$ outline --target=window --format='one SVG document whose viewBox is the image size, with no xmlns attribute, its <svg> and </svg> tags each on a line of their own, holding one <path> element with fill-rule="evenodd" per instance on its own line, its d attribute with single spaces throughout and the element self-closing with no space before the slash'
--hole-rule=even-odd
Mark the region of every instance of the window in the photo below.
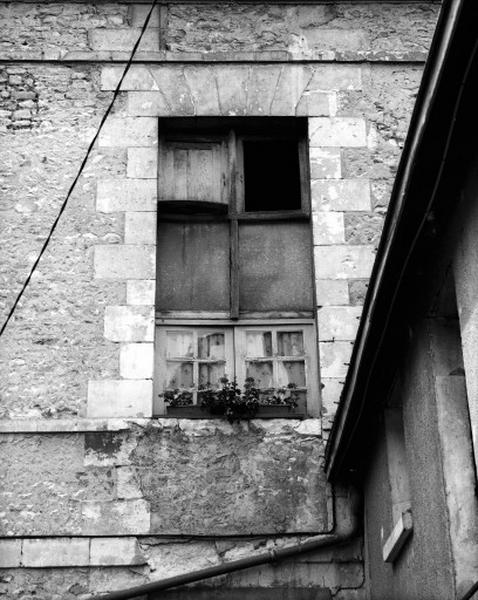
<svg viewBox="0 0 478 600">
<path fill-rule="evenodd" d="M 219 378 L 225 374 L 243 384 L 246 377 L 253 377 L 262 391 L 295 383 L 301 403 L 294 414 L 314 413 L 318 392 L 314 311 L 309 191 L 306 167 L 306 126 L 302 119 L 165 119 L 160 121 L 158 196 L 155 413 L 166 414 L 163 395 L 166 390 L 179 389 L 191 392 L 194 405 L 198 400 L 201 385 L 217 385 Z"/>
</svg>

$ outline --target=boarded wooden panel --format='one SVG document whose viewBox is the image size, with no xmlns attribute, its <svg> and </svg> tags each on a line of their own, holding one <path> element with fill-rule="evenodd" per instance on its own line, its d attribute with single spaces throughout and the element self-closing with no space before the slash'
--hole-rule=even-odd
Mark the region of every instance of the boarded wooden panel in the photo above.
<svg viewBox="0 0 478 600">
<path fill-rule="evenodd" d="M 257 223 L 241 223 L 239 231 L 239 263 L 240 311 L 261 311 L 286 310 L 290 311 L 311 310 L 313 305 L 311 253 L 309 223 L 275 223 L 274 225 Z"/>
<path fill-rule="evenodd" d="M 166 311 L 180 310 L 185 311 L 227 311 L 230 305 L 229 290 L 230 275 L 229 262 L 229 225 L 225 223 L 170 223 L 162 222 L 158 228 L 157 291 L 157 306 L 159 310 Z"/>
<path fill-rule="evenodd" d="M 163 141 L 160 146 L 159 181 L 158 194 L 159 201 L 187 201 L 204 202 L 227 203 L 226 192 L 227 177 L 226 179 L 227 147 L 224 141 Z"/>
</svg>

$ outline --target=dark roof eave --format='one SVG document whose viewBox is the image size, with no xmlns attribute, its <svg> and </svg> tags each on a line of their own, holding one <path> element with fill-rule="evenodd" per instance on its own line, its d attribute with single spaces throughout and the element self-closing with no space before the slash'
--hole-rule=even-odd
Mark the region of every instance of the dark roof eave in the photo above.
<svg viewBox="0 0 478 600">
<path fill-rule="evenodd" d="M 425 147 L 436 144 L 434 132 L 428 131 L 432 115 L 440 110 L 440 100 L 446 85 L 446 73 L 455 72 L 457 67 L 449 59 L 453 46 L 464 43 L 459 31 L 465 25 L 464 7 L 472 11 L 470 0 L 448 0 L 443 6 L 432 43 L 392 192 L 391 200 L 378 250 L 343 392 L 326 449 L 325 464 L 328 477 L 333 479 L 347 467 L 347 454 L 357 430 L 365 404 L 371 400 L 365 396 L 362 386 L 371 367 L 373 357 L 378 355 L 379 348 L 370 346 L 377 340 L 377 330 L 382 329 L 378 339 L 383 340 L 384 332 L 388 324 L 386 314 L 390 314 L 390 301 L 396 297 L 401 280 L 390 285 L 389 271 L 402 272 L 406 269 L 407 252 L 410 256 L 410 249 L 400 247 L 404 240 L 414 239 L 412 230 L 417 221 L 409 218 L 409 188 L 419 177 L 433 177 L 433 173 L 422 174 L 416 166 L 419 153 L 423 154 Z M 422 222 L 430 208 L 430 196 L 421 195 L 413 198 L 413 210 L 415 217 L 420 214 Z M 439 153 L 440 149 L 434 148 L 435 153 Z"/>
</svg>

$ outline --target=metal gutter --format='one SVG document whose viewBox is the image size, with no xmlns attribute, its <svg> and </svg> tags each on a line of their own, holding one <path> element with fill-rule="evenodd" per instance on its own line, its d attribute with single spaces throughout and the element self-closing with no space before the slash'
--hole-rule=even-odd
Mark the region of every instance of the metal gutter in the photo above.
<svg viewBox="0 0 478 600">
<path fill-rule="evenodd" d="M 335 533 L 315 536 L 304 542 L 241 559 L 175 576 L 134 587 L 89 597 L 87 600 L 128 600 L 149 594 L 219 576 L 261 565 L 273 563 L 325 548 L 343 544 L 355 538 L 360 533 L 361 513 L 361 498 L 355 490 L 350 496 L 349 502 L 350 520 L 346 525 L 335 526 Z"/>
<path fill-rule="evenodd" d="M 394 279 L 393 288 L 386 289 L 384 281 L 391 257 L 402 229 L 407 226 L 403 218 L 407 198 L 418 156 L 422 148 L 426 131 L 435 103 L 439 84 L 446 66 L 448 55 L 465 5 L 470 6 L 469 0 L 447 0 L 443 6 L 432 43 L 417 101 L 412 117 L 407 138 L 392 193 L 392 197 L 372 274 L 361 320 L 342 396 L 326 449 L 325 464 L 328 477 L 333 478 L 340 472 L 362 414 L 372 371 L 383 343 L 393 306 L 414 245 L 416 243 L 430 207 L 429 197 L 420 198 L 422 214 L 419 226 L 411 237 L 412 245 L 406 249 L 408 253 L 403 264 L 399 265 L 399 275 Z M 377 324 L 377 315 L 386 308 L 388 312 L 384 323 Z M 379 340 L 371 346 L 372 334 L 377 335 L 375 329 L 378 325 L 381 329 Z M 358 383 L 365 378 L 366 382 L 361 396 Z M 385 292 L 389 294 L 387 306 L 383 307 Z"/>
</svg>

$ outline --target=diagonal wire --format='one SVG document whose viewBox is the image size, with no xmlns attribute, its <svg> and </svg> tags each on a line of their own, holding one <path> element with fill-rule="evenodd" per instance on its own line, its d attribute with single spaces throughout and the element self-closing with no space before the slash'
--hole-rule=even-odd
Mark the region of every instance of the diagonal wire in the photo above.
<svg viewBox="0 0 478 600">
<path fill-rule="evenodd" d="M 2 336 L 20 301 L 43 255 L 46 250 L 61 217 L 66 208 L 68 202 L 85 167 L 89 157 L 104 124 L 112 109 L 120 90 L 123 81 L 129 70 L 138 47 L 147 28 L 154 8 L 159 0 L 153 0 L 149 11 L 144 22 L 139 36 L 136 41 L 121 77 L 114 91 L 111 101 L 106 110 L 101 120 L 97 130 L 89 146 L 77 173 L 71 185 L 65 198 L 36 259 L 32 266 L 30 271 L 7 316 L 0 330 L 0 337 Z"/>
</svg>

